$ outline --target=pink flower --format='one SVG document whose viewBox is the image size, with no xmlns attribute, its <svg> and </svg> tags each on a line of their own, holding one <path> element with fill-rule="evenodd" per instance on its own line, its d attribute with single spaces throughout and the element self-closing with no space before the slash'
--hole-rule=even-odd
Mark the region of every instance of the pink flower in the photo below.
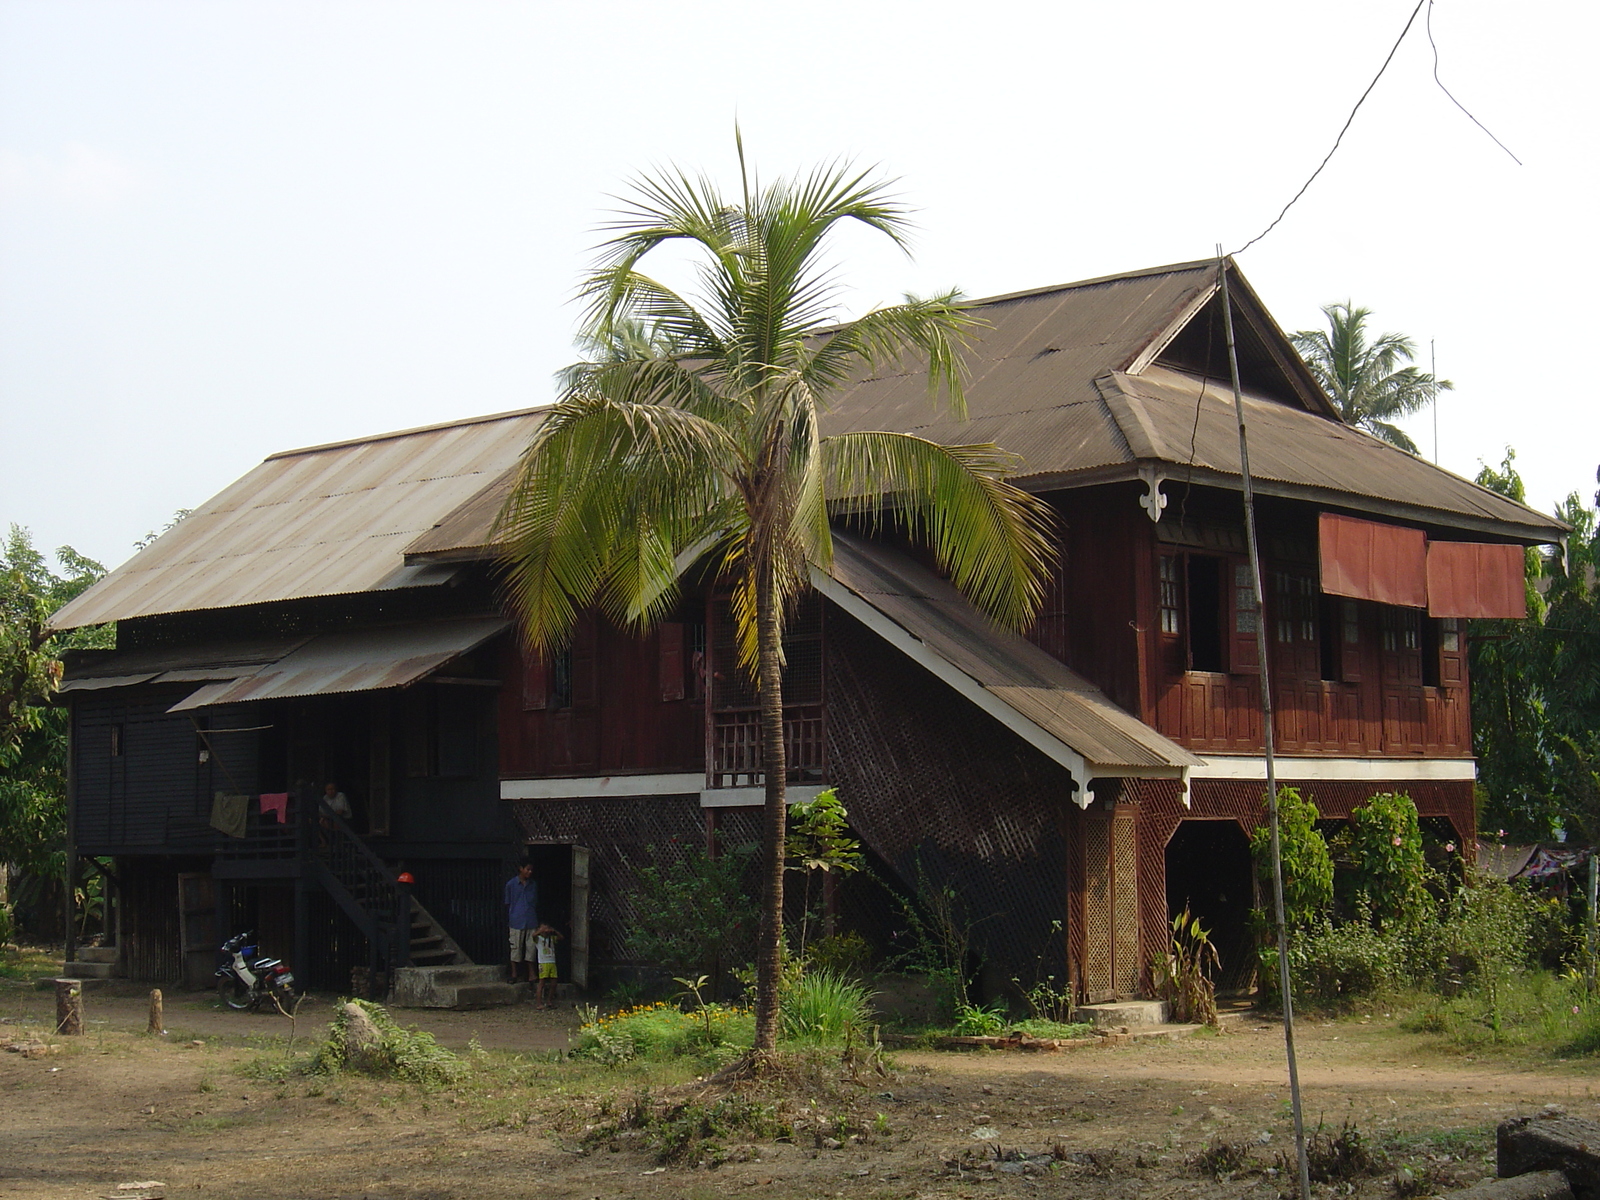
<svg viewBox="0 0 1600 1200">
<path fill-rule="evenodd" d="M 1575 1016 L 1580 1013 L 1580 1007 L 1577 1005 L 1572 1005 L 1572 1012 Z"/>
<path fill-rule="evenodd" d="M 1506 831 L 1503 829 L 1499 829 L 1497 832 L 1497 836 L 1500 838 L 1504 838 L 1506 835 Z"/>
<path fill-rule="evenodd" d="M 1402 837 L 1396 836 L 1392 839 L 1392 843 L 1395 847 L 1399 847 L 1402 843 Z"/>
<path fill-rule="evenodd" d="M 1454 842 L 1449 842 L 1445 844 L 1444 849 L 1446 853 L 1454 853 L 1456 849 L 1456 846 Z"/>
</svg>

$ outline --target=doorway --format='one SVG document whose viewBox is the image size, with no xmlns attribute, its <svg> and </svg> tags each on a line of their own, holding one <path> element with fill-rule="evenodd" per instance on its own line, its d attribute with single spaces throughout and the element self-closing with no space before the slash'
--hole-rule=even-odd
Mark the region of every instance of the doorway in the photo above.
<svg viewBox="0 0 1600 1200">
<path fill-rule="evenodd" d="M 1206 930 L 1220 960 L 1216 978 L 1218 993 L 1246 991 L 1254 980 L 1256 959 L 1249 917 L 1254 904 L 1254 880 L 1248 840 L 1237 820 L 1184 820 L 1167 844 L 1165 857 L 1168 922 L 1188 908 Z"/>
<path fill-rule="evenodd" d="M 537 914 L 540 921 L 557 929 L 563 935 L 557 943 L 557 963 L 559 979 L 585 989 L 588 985 L 589 963 L 589 893 L 590 852 L 586 847 L 561 843 L 530 843 L 525 846 L 525 853 L 533 866 L 533 877 L 538 889 Z"/>
</svg>

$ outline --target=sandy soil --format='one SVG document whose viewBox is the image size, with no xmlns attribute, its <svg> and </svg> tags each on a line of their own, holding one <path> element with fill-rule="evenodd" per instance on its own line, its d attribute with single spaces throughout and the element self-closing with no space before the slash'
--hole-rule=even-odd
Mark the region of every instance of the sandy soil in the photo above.
<svg viewBox="0 0 1600 1200">
<path fill-rule="evenodd" d="M 1268 1022 L 1247 1022 L 1228 1035 L 1053 1053 L 900 1053 L 892 1073 L 840 1098 L 792 1096 L 811 1128 L 793 1142 L 729 1145 L 731 1162 L 660 1168 L 631 1133 L 585 1141 L 584 1130 L 604 1123 L 595 1088 L 522 1095 L 434 1091 L 347 1077 L 262 1083 L 241 1076 L 239 1064 L 261 1056 L 286 1032 L 283 1018 L 226 1013 L 185 997 L 168 998 L 166 1038 L 144 1036 L 145 997 L 89 994 L 87 1034 L 49 1057 L 0 1053 L 0 1197 L 96 1197 L 130 1180 L 162 1179 L 170 1196 L 495 1200 L 502 1197 L 962 1197 L 1045 1194 L 1078 1197 L 1273 1197 L 1288 1185 L 1271 1167 L 1292 1141 L 1280 1030 Z M 1576 1116 L 1600 1120 L 1594 1064 L 1475 1060 L 1446 1052 L 1375 1013 L 1370 1021 L 1303 1022 L 1298 1035 L 1308 1125 L 1354 1123 L 1368 1143 L 1391 1146 L 1390 1166 L 1337 1192 L 1371 1198 L 1395 1196 L 1395 1171 L 1404 1164 L 1427 1196 L 1492 1172 L 1493 1125 L 1554 1101 Z M 544 1053 L 565 1043 L 571 1016 L 520 1009 L 402 1014 L 457 1049 L 475 1037 L 485 1048 Z M 49 1031 L 50 995 L 11 989 L 0 992 L 0 1040 Z M 1220 1181 L 1192 1164 L 1197 1151 L 1221 1141 L 1248 1151 L 1245 1168 Z M 301 1037 L 315 1039 L 328 1015 L 326 1001 L 301 1013 Z M 842 1120 L 858 1134 L 832 1149 L 820 1139 Z"/>
</svg>

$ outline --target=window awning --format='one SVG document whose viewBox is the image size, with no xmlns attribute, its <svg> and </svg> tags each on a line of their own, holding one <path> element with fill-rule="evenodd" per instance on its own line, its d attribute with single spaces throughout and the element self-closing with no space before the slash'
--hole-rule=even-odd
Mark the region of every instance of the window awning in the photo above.
<svg viewBox="0 0 1600 1200">
<path fill-rule="evenodd" d="M 1524 618 L 1526 614 L 1525 555 L 1522 547 L 1515 545 L 1451 542 L 1429 542 L 1427 557 L 1428 609 L 1430 616 L 1466 618 Z"/>
<path fill-rule="evenodd" d="M 509 620 L 499 616 L 436 621 L 319 635 L 283 657 L 242 678 L 208 684 L 167 710 L 173 712 L 252 701 L 380 690 L 411 685 L 510 627 Z"/>
<path fill-rule="evenodd" d="M 1423 531 L 1324 512 L 1319 519 L 1319 550 L 1322 590 L 1326 593 L 1404 607 L 1423 608 L 1428 606 L 1427 539 Z"/>
</svg>

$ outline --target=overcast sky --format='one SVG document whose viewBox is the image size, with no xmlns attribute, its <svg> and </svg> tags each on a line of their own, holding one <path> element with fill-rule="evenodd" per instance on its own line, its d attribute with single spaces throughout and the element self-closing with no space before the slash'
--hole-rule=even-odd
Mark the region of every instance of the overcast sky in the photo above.
<svg viewBox="0 0 1600 1200">
<path fill-rule="evenodd" d="M 919 212 L 914 262 L 860 236 L 844 244 L 849 310 L 954 285 L 977 297 L 1210 255 L 1218 241 L 1233 250 L 1265 226 L 1315 167 L 1403 25 L 1414 0 L 1098 3 L 659 3 L 173 3 L 0 0 L 0 521 L 26 525 L 44 549 L 67 543 L 114 566 L 176 510 L 196 506 L 275 450 L 548 402 L 553 372 L 572 359 L 573 292 L 612 194 L 640 170 L 671 161 L 734 181 L 733 125 L 768 176 L 841 155 L 880 165 Z M 1513 444 L 1534 505 L 1546 510 L 1573 489 L 1593 501 L 1600 422 L 1585 363 L 1596 326 L 1596 5 L 1439 0 L 1432 11 L 1443 82 L 1527 164 L 1519 168 L 1437 90 L 1421 16 L 1323 176 L 1271 235 L 1240 257 L 1244 272 L 1287 330 L 1317 325 L 1320 304 L 1349 297 L 1373 310 L 1378 325 L 1436 343 L 1439 374 L 1456 381 L 1438 416 L 1440 462 L 1466 476 Z M 1433 419 L 1422 416 L 1409 429 L 1432 458 Z"/>
</svg>

